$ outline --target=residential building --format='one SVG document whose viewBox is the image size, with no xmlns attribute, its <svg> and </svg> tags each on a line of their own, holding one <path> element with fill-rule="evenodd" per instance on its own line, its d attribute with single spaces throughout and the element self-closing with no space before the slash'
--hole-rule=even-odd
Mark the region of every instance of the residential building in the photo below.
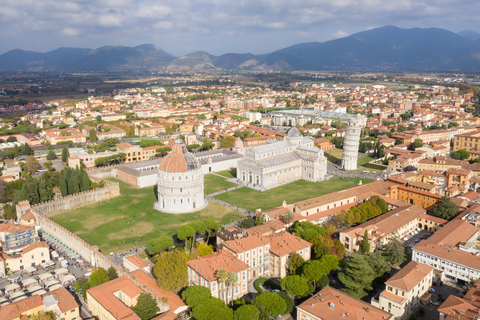
<svg viewBox="0 0 480 320">
<path fill-rule="evenodd" d="M 438 172 L 439 171 L 443 172 L 449 169 L 454 168 L 458 169 L 462 168 L 462 164 L 459 160 L 451 159 L 444 156 L 439 156 L 432 158 L 428 159 L 424 159 L 418 162 L 418 171 L 429 170 Z"/>
<path fill-rule="evenodd" d="M 443 197 L 439 195 L 427 192 L 409 187 L 401 185 L 396 185 L 391 187 L 389 196 L 394 199 L 403 201 L 410 204 L 414 204 L 426 209 L 430 210 L 436 202 L 437 202 Z"/>
<path fill-rule="evenodd" d="M 480 306 L 480 301 L 478 298 L 480 295 L 480 283 L 478 279 L 463 297 L 459 297 L 455 295 L 451 294 L 447 298 L 437 309 L 439 314 L 439 320 L 452 320 L 456 319 L 465 320 L 477 320 L 478 318 Z"/>
<path fill-rule="evenodd" d="M 50 255 L 49 248 L 47 243 L 42 241 L 38 241 L 30 244 L 26 247 L 19 253 L 12 255 L 8 255 L 3 252 L 0 252 L 0 273 L 6 274 L 9 272 L 13 272 L 27 269 L 33 266 L 37 266 L 43 263 L 50 261 Z"/>
<path fill-rule="evenodd" d="M 323 289 L 305 301 L 297 307 L 297 320 L 327 320 L 350 319 L 389 320 L 393 320 L 394 316 L 387 312 L 371 305 L 363 301 L 353 297 L 339 290 L 327 286 Z"/>
<path fill-rule="evenodd" d="M 69 128 L 63 129 L 54 129 L 42 131 L 46 141 L 50 143 L 51 145 L 55 145 L 60 142 L 72 141 L 74 143 L 79 143 L 86 142 L 86 136 L 77 129 Z"/>
<path fill-rule="evenodd" d="M 480 149 L 480 132 L 478 131 L 474 131 L 466 133 L 460 134 L 455 135 L 454 138 L 453 150 L 456 151 L 460 149 L 463 149 L 468 151 Z"/>
<path fill-rule="evenodd" d="M 414 261 L 411 261 L 394 275 L 385 282 L 386 289 L 379 294 L 378 299 L 372 299 L 371 304 L 390 313 L 398 320 L 404 320 L 419 306 L 422 296 L 428 291 L 432 284 L 434 268 Z"/>
<path fill-rule="evenodd" d="M 241 297 L 248 292 L 248 284 L 250 280 L 249 273 L 249 265 L 237 258 L 230 251 L 221 251 L 187 261 L 188 267 L 188 276 L 190 285 L 200 285 L 209 288 L 213 297 L 219 298 L 227 302 L 232 301 Z M 217 272 L 222 269 L 229 273 L 236 273 L 239 281 L 235 284 L 231 284 L 218 278 Z"/>
<path fill-rule="evenodd" d="M 35 228 L 31 226 L 27 226 L 11 223 L 0 224 L 0 240 L 5 252 L 13 251 L 18 250 L 26 246 L 35 241 L 35 238 L 37 235 Z"/>
</svg>

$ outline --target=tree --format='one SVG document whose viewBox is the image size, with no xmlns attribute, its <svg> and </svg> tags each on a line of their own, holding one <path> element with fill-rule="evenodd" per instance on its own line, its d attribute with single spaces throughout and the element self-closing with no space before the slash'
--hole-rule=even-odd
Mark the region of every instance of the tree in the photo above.
<svg viewBox="0 0 480 320">
<path fill-rule="evenodd" d="M 308 282 L 306 278 L 302 277 L 299 275 L 290 275 L 280 280 L 281 289 L 287 291 L 288 294 L 295 297 L 303 297 L 307 295 L 310 291 L 311 289 Z"/>
<path fill-rule="evenodd" d="M 217 232 L 220 228 L 220 225 L 214 220 L 210 218 L 208 218 L 204 220 L 204 223 L 206 227 L 207 237 L 206 235 L 207 242 L 210 237 L 210 236 L 213 232 Z"/>
<path fill-rule="evenodd" d="M 101 115 L 97 115 L 96 117 L 96 121 L 99 122 L 103 121 L 102 120 L 102 119 Z"/>
<path fill-rule="evenodd" d="M 116 269 L 112 266 L 107 269 L 107 274 L 111 281 L 112 280 L 116 279 L 118 278 L 118 274 Z"/>
<path fill-rule="evenodd" d="M 279 292 L 278 295 L 285 301 L 286 305 L 286 309 L 284 313 L 284 314 L 288 314 L 292 313 L 295 307 L 295 304 L 292 298 L 288 296 L 285 292 Z"/>
<path fill-rule="evenodd" d="M 86 299 L 87 297 L 87 293 L 85 292 L 89 289 L 88 280 L 87 278 L 82 278 L 73 284 L 74 287 L 77 292 L 82 294 L 83 298 Z"/>
<path fill-rule="evenodd" d="M 235 144 L 236 138 L 232 136 L 227 136 L 223 138 L 222 139 L 220 142 L 220 148 L 227 149 L 231 149 L 233 148 Z"/>
<path fill-rule="evenodd" d="M 391 264 L 388 263 L 383 257 L 380 252 L 369 252 L 364 255 L 365 259 L 374 272 L 375 276 L 374 280 L 377 279 L 382 279 L 385 275 L 389 275 L 386 273 L 391 270 Z M 378 284 L 380 285 L 384 283 L 384 280 L 381 280 Z"/>
<path fill-rule="evenodd" d="M 64 146 L 63 150 L 62 148 L 62 162 L 66 163 L 68 159 L 69 155 L 68 147 L 67 146 Z"/>
<path fill-rule="evenodd" d="M 160 310 L 156 301 L 151 294 L 147 293 L 141 293 L 138 298 L 137 301 L 136 305 L 132 307 L 132 310 L 143 320 L 149 320 L 155 317 Z"/>
<path fill-rule="evenodd" d="M 360 246 L 360 252 L 362 253 L 366 253 L 370 252 L 370 248 L 369 237 L 368 231 L 366 228 L 365 230 L 362 242 Z"/>
<path fill-rule="evenodd" d="M 415 140 L 411 145 L 411 147 L 410 145 L 411 150 L 416 150 L 418 148 L 423 147 L 423 140 L 421 139 L 415 139 Z"/>
<path fill-rule="evenodd" d="M 460 125 L 456 122 L 451 122 L 448 124 L 448 128 L 457 127 Z"/>
<path fill-rule="evenodd" d="M 212 149 L 215 145 L 209 138 L 205 138 L 200 150 L 202 151 L 206 151 Z"/>
<path fill-rule="evenodd" d="M 51 168 L 53 165 L 54 164 L 50 161 L 46 161 L 48 162 L 44 162 L 43 166 L 46 168 Z"/>
<path fill-rule="evenodd" d="M 219 289 L 224 292 L 226 291 L 226 282 L 228 278 L 228 272 L 224 269 L 219 269 L 216 273 L 216 275 L 221 284 Z"/>
<path fill-rule="evenodd" d="M 256 297 L 252 300 L 252 304 L 256 306 L 259 310 L 262 318 L 267 317 L 275 317 L 284 314 L 287 308 L 285 301 L 278 294 L 269 292 L 264 292 Z"/>
<path fill-rule="evenodd" d="M 204 256 L 212 253 L 213 251 L 213 246 L 208 244 L 204 242 L 205 243 L 200 243 L 196 248 L 197 251 L 200 256 Z"/>
<path fill-rule="evenodd" d="M 42 311 L 41 313 L 35 314 L 27 319 L 31 320 L 56 320 L 56 318 L 55 314 L 51 311 L 44 312 Z"/>
<path fill-rule="evenodd" d="M 470 157 L 470 153 L 466 150 L 464 149 L 460 149 L 451 153 L 451 157 L 455 159 L 461 160 L 468 159 Z"/>
<path fill-rule="evenodd" d="M 192 238 L 194 237 L 196 232 L 194 228 L 190 225 L 183 225 L 179 227 L 177 233 L 177 238 L 183 241 L 185 241 L 185 250 L 187 250 L 188 238 Z"/>
<path fill-rule="evenodd" d="M 54 151 L 53 152 L 53 148 L 52 150 L 51 148 L 47 154 L 46 159 L 48 160 L 52 160 L 57 159 L 57 157 Z"/>
<path fill-rule="evenodd" d="M 444 196 L 433 206 L 432 211 L 435 216 L 444 219 L 449 220 L 456 216 L 458 213 L 458 206 L 453 202 L 446 196 Z"/>
<path fill-rule="evenodd" d="M 171 252 L 163 252 L 159 254 L 158 258 L 153 270 L 154 275 L 156 276 L 158 285 L 164 290 L 176 292 L 188 284 L 188 275 L 187 258 L 180 250 L 176 250 Z"/>
<path fill-rule="evenodd" d="M 104 283 L 108 282 L 110 279 L 105 269 L 101 267 L 97 267 L 95 270 L 94 269 L 89 277 L 89 279 L 88 284 L 90 288 L 97 286 Z"/>
<path fill-rule="evenodd" d="M 338 267 L 340 260 L 335 256 L 328 254 L 323 256 L 321 260 L 312 260 L 307 263 L 303 268 L 302 276 L 308 280 L 314 282 L 314 287 L 316 287 L 316 281 L 318 281 L 324 276 L 328 275 L 330 272 Z"/>
<path fill-rule="evenodd" d="M 294 235 L 308 241 L 319 235 L 325 235 L 328 233 L 326 229 L 320 226 L 307 221 L 303 221 L 303 222 L 296 221 L 293 225 L 291 231 Z"/>
<path fill-rule="evenodd" d="M 287 211 L 283 214 L 283 219 L 287 225 L 291 223 L 294 219 L 294 214 L 289 210 Z"/>
<path fill-rule="evenodd" d="M 189 286 L 182 294 L 182 298 L 186 303 L 186 304 L 192 308 L 192 309 L 208 300 L 208 299 L 212 297 L 210 289 L 207 288 L 203 286 L 197 285 L 193 286 Z"/>
<path fill-rule="evenodd" d="M 406 259 L 405 249 L 401 243 L 395 238 L 389 240 L 387 244 L 382 247 L 381 252 L 381 253 L 385 260 L 391 264 L 392 265 L 399 265 L 405 261 Z"/>
<path fill-rule="evenodd" d="M 302 256 L 296 252 L 293 252 L 290 256 L 287 262 L 287 266 L 288 272 L 291 275 L 297 275 L 301 273 L 303 265 L 305 264 L 305 261 Z"/>
<path fill-rule="evenodd" d="M 338 274 L 338 279 L 341 283 L 343 287 L 342 290 L 347 293 L 359 299 L 367 295 L 367 291 L 373 290 L 372 284 L 375 277 L 375 273 L 363 254 L 357 253 L 352 253 L 348 259 L 346 259 L 342 268 Z"/>
<path fill-rule="evenodd" d="M 265 221 L 265 215 L 263 212 L 261 213 L 256 216 L 255 225 L 257 226 L 263 224 Z"/>
<path fill-rule="evenodd" d="M 6 141 L 7 142 L 17 142 L 17 138 L 14 136 L 9 136 Z"/>
<path fill-rule="evenodd" d="M 194 308 L 190 314 L 192 317 L 198 320 L 233 320 L 233 310 L 226 306 L 226 305 L 222 299 L 211 297 L 203 303 L 198 305 Z"/>
<path fill-rule="evenodd" d="M 252 217 L 248 216 L 247 218 L 243 219 L 240 223 L 240 224 L 243 229 L 247 229 L 255 226 L 255 222 Z"/>
<path fill-rule="evenodd" d="M 27 171 L 31 174 L 35 173 L 39 169 L 40 165 L 38 161 L 34 156 L 31 155 L 26 158 L 25 162 L 26 168 L 27 166 Z"/>
<path fill-rule="evenodd" d="M 146 246 L 146 249 L 149 255 L 154 255 L 169 248 L 173 247 L 174 243 L 172 238 L 168 236 L 160 236 L 149 241 Z"/>
<path fill-rule="evenodd" d="M 233 319 L 236 320 L 258 320 L 260 315 L 260 311 L 253 305 L 244 305 L 235 310 Z"/>
<path fill-rule="evenodd" d="M 227 281 L 230 288 L 231 286 L 232 298 L 232 302 L 233 300 L 234 292 L 239 280 L 238 275 L 236 272 L 232 272 L 227 274 Z M 226 298 L 227 302 L 228 302 L 228 297 Z"/>
<path fill-rule="evenodd" d="M 321 259 L 325 255 L 330 254 L 342 259 L 345 253 L 345 248 L 343 244 L 338 240 L 327 234 L 325 235 L 319 235 L 309 241 L 313 244 L 313 253 L 315 259 Z"/>
</svg>

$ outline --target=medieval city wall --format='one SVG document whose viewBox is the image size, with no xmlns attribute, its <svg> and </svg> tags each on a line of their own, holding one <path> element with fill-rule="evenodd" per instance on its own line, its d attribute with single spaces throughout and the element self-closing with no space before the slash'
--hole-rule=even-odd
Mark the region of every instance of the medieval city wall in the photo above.
<svg viewBox="0 0 480 320">
<path fill-rule="evenodd" d="M 117 174 L 117 168 L 124 165 L 125 164 L 118 164 L 120 165 L 115 165 L 104 167 L 87 169 L 86 171 L 89 176 L 95 178 L 101 179 L 110 178 L 116 178 Z"/>
<path fill-rule="evenodd" d="M 48 217 L 67 211 L 88 205 L 107 200 L 120 195 L 120 190 L 118 182 L 105 181 L 105 187 L 82 192 L 64 197 L 56 200 L 52 200 L 32 206 L 32 208 Z"/>
</svg>

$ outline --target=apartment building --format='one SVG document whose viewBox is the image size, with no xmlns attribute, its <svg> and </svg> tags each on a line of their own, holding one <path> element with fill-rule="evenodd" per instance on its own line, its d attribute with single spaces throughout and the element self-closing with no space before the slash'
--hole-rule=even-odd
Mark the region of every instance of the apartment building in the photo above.
<svg viewBox="0 0 480 320">
<path fill-rule="evenodd" d="M 63 287 L 54 290 L 49 292 L 41 296 L 38 295 L 29 297 L 23 300 L 9 304 L 2 305 L 0 315 L 0 320 L 20 320 L 27 319 L 33 316 L 46 312 L 53 312 L 57 319 L 72 320 L 81 320 L 79 306 L 74 297 Z"/>
<path fill-rule="evenodd" d="M 439 171 L 443 172 L 449 169 L 458 169 L 462 168 L 462 163 L 458 160 L 447 158 L 444 156 L 437 156 L 437 157 L 426 159 L 420 160 L 417 167 L 418 171 L 422 171 L 426 170 L 438 172 Z"/>
<path fill-rule="evenodd" d="M 460 134 L 455 135 L 454 140 L 453 150 L 456 151 L 460 149 L 463 149 L 469 151 L 474 150 L 478 150 L 480 146 L 480 132 L 478 131 L 474 131 L 466 133 Z"/>
<path fill-rule="evenodd" d="M 480 276 L 480 251 L 476 245 L 479 237 L 479 229 L 468 222 L 460 219 L 451 221 L 429 238 L 416 245 L 412 250 L 412 260 L 427 265 L 431 266 L 440 271 L 442 280 L 456 281 L 461 280 L 469 283 L 471 278 L 477 280 Z"/>
<path fill-rule="evenodd" d="M 421 264 L 415 261 L 411 261 L 393 276 L 385 282 L 386 288 L 378 297 L 371 300 L 371 304 L 376 307 L 391 313 L 397 320 L 402 320 L 407 319 L 411 312 L 415 311 L 419 305 L 422 297 L 429 289 L 432 285 L 434 268 L 430 266 Z"/>
<path fill-rule="evenodd" d="M 8 255 L 0 251 L 0 273 L 6 274 L 9 272 L 13 272 L 28 269 L 29 267 L 41 265 L 43 263 L 50 261 L 50 255 L 49 248 L 47 243 L 43 241 L 37 241 L 39 242 L 34 242 L 25 247 L 21 252 L 14 255 Z"/>
<path fill-rule="evenodd" d="M 26 246 L 35 241 L 35 238 L 37 235 L 35 228 L 32 226 L 27 226 L 10 223 L 0 224 L 0 240 L 5 251 L 14 251 Z"/>
<path fill-rule="evenodd" d="M 122 129 L 113 125 L 106 123 L 101 123 L 103 124 L 99 124 L 95 127 L 87 126 L 82 127 L 82 132 L 85 136 L 89 138 L 90 136 L 90 130 L 92 129 L 96 130 L 97 140 L 103 141 L 112 138 L 117 138 L 119 139 L 125 136 L 126 134 L 125 130 Z"/>
<path fill-rule="evenodd" d="M 301 255 L 305 261 L 310 260 L 311 254 L 310 243 L 285 231 L 266 235 L 254 234 L 241 238 L 225 241 L 221 243 L 222 250 L 228 251 L 235 255 L 237 259 L 245 263 L 249 266 L 248 272 L 251 279 L 264 276 L 283 278 L 287 275 L 287 263 L 291 254 L 295 252 Z"/>
<path fill-rule="evenodd" d="M 472 171 L 465 169 L 448 169 L 446 173 L 447 179 L 447 187 L 459 187 L 463 188 L 468 187 L 470 179 L 473 175 Z"/>
<path fill-rule="evenodd" d="M 79 130 L 71 128 L 66 128 L 64 129 L 55 129 L 47 130 L 43 131 L 44 136 L 46 141 L 50 143 L 51 145 L 55 145 L 60 142 L 72 141 L 74 143 L 81 143 L 86 142 L 86 138 L 84 134 L 79 131 Z"/>
<path fill-rule="evenodd" d="M 230 251 L 221 251 L 187 261 L 188 271 L 189 285 L 199 285 L 204 286 L 210 289 L 213 297 L 219 298 L 227 302 L 232 301 L 241 297 L 248 292 L 248 284 L 250 280 L 249 273 L 249 265 L 237 258 Z M 217 274 L 219 270 L 224 270 L 228 273 L 236 273 L 239 281 L 235 284 L 223 282 L 219 279 Z"/>
<path fill-rule="evenodd" d="M 442 197 L 442 196 L 428 192 L 401 185 L 396 185 L 391 187 L 389 196 L 394 199 L 402 201 L 410 204 L 414 204 L 426 209 L 430 210 L 436 202 L 438 202 Z"/>
<path fill-rule="evenodd" d="M 372 252 L 384 245 L 392 238 L 402 238 L 407 237 L 419 228 L 431 228 L 435 231 L 442 227 L 448 221 L 427 215 L 426 210 L 416 205 L 408 205 L 402 206 L 374 218 L 359 225 L 340 232 L 339 238 L 341 243 L 345 246 L 346 252 L 352 252 L 359 251 L 366 230 L 367 230 L 370 244 L 370 251 Z"/>
<path fill-rule="evenodd" d="M 135 127 L 135 135 L 151 137 L 156 136 L 162 133 L 166 132 L 164 125 L 150 122 L 151 121 L 141 120 L 134 120 L 132 122 Z"/>
<path fill-rule="evenodd" d="M 297 307 L 297 314 L 296 319 L 301 320 L 330 320 L 347 319 L 351 318 L 355 319 L 384 320 L 393 320 L 394 316 L 386 311 L 382 310 L 363 301 L 353 297 L 339 290 L 327 286 Z"/>
<path fill-rule="evenodd" d="M 447 299 L 438 307 L 439 316 L 439 320 L 461 319 L 462 320 L 474 320 L 478 319 L 480 305 L 480 301 L 478 298 L 480 295 L 480 284 L 478 280 L 477 281 L 463 297 L 463 298 L 453 295 L 449 295 Z"/>
<path fill-rule="evenodd" d="M 161 146 L 154 146 L 142 148 L 140 146 L 134 145 L 127 143 L 121 143 L 117 145 L 117 151 L 120 151 L 126 154 L 125 162 L 126 164 L 139 161 L 150 160 L 155 157 L 156 153 L 156 149 L 163 147 Z"/>
</svg>

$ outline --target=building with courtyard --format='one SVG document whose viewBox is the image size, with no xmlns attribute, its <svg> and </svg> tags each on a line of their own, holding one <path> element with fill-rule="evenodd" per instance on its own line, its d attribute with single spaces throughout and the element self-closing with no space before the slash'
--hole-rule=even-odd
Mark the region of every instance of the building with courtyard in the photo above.
<svg viewBox="0 0 480 320">
<path fill-rule="evenodd" d="M 304 137 L 297 128 L 292 128 L 288 133 L 285 141 L 272 141 L 264 145 L 254 147 L 246 148 L 244 159 L 238 160 L 237 179 L 248 186 L 256 187 L 264 189 L 269 189 L 287 183 L 302 179 L 314 182 L 318 182 L 325 178 L 327 171 L 327 160 L 322 149 L 315 147 L 313 139 L 309 137 Z"/>
<path fill-rule="evenodd" d="M 205 207 L 208 204 L 204 198 L 204 176 L 200 162 L 194 155 L 188 152 L 184 143 L 181 139 L 177 139 L 174 144 L 172 150 L 162 161 L 158 167 L 157 182 L 158 199 L 154 206 L 156 210 L 169 213 L 184 213 L 197 211 Z"/>
</svg>

